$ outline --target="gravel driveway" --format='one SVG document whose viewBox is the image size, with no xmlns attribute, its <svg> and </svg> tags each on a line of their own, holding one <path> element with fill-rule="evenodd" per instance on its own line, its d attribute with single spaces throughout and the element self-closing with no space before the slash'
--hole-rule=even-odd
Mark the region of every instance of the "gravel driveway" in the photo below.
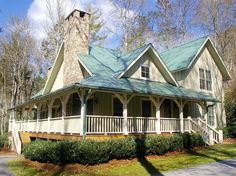
<svg viewBox="0 0 236 176">
<path fill-rule="evenodd" d="M 163 174 L 159 174 L 156 176 L 162 176 L 160 175 L 169 176 L 214 176 L 236 176 L 236 158 L 234 159 L 233 159 L 217 162 L 212 163 L 208 164 L 201 165 L 187 169 L 182 169 L 165 173 Z"/>
<path fill-rule="evenodd" d="M 14 174 L 8 169 L 7 165 L 8 161 L 15 159 L 16 159 L 16 156 L 0 156 L 0 176 L 14 176 Z"/>
</svg>

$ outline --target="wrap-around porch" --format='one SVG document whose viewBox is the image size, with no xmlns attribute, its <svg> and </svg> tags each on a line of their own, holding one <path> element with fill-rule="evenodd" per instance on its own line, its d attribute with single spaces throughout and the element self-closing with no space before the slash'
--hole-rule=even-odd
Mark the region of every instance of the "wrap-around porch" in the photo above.
<svg viewBox="0 0 236 176">
<path fill-rule="evenodd" d="M 73 91 L 65 94 L 57 95 L 28 104 L 17 108 L 12 119 L 9 124 L 9 129 L 11 132 L 12 126 L 12 120 L 17 119 L 15 124 L 18 131 L 48 133 L 75 134 L 83 136 L 94 134 L 122 134 L 126 135 L 134 133 L 155 133 L 159 134 L 165 132 L 191 132 L 193 124 L 206 119 L 206 101 L 187 100 L 185 99 L 136 94 L 131 94 L 106 91 L 99 91 L 80 89 L 82 90 Z M 201 107 L 201 109 L 197 108 L 195 107 Z"/>
</svg>

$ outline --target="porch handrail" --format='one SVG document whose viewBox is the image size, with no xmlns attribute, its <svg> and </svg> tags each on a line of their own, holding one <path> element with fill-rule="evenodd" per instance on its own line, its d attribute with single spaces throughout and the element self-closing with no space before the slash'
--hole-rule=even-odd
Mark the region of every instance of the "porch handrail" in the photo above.
<svg viewBox="0 0 236 176">
<path fill-rule="evenodd" d="M 22 145 L 18 130 L 17 128 L 15 119 L 13 119 L 12 124 L 12 134 L 14 143 L 16 148 L 16 152 L 19 154 L 21 154 L 21 146 L 22 148 L 21 144 Z"/>
<path fill-rule="evenodd" d="M 200 118 L 198 118 L 199 122 L 203 125 L 201 126 L 205 126 L 207 131 L 212 133 L 212 135 L 214 142 L 218 143 L 223 141 L 223 137 L 222 139 L 223 136 L 221 135 L 222 131 L 217 131 L 217 130 L 213 128 L 208 124 Z"/>
<path fill-rule="evenodd" d="M 202 127 L 196 122 L 190 118 L 189 119 L 191 125 L 190 126 L 190 131 L 194 132 L 195 133 L 199 133 L 202 137 L 202 138 L 207 145 L 211 145 L 210 135 L 208 131 Z"/>
</svg>

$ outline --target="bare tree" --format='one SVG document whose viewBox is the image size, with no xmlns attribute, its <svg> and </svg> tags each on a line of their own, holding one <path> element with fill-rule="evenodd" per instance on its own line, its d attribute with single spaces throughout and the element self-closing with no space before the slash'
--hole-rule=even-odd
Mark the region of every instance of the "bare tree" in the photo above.
<svg viewBox="0 0 236 176">
<path fill-rule="evenodd" d="M 35 41 L 31 35 L 31 31 L 29 30 L 29 26 L 27 21 L 18 17 L 13 17 L 10 22 L 8 29 L 5 35 L 1 38 L 0 67 L 0 88 L 1 86 L 0 95 L 1 98 L 0 103 L 1 109 L 0 113 L 1 133 L 6 129 L 6 110 L 10 107 L 14 107 L 15 105 L 23 102 L 31 97 L 34 90 L 35 80 L 36 75 L 38 75 L 37 69 L 34 65 L 38 63 L 36 56 L 37 51 L 35 47 Z"/>
<path fill-rule="evenodd" d="M 145 36 L 148 34 L 149 28 L 149 24 L 148 19 L 143 12 L 143 8 L 145 1 L 143 0 L 134 1 L 130 0 L 111 0 L 111 1 L 114 6 L 114 16 L 117 20 L 116 21 L 118 28 L 116 28 L 116 33 L 118 33 L 118 38 L 120 39 L 121 47 L 124 51 L 128 51 L 133 49 L 143 44 L 146 40 Z"/>
<path fill-rule="evenodd" d="M 236 32 L 235 27 L 235 11 L 236 5 L 235 1 L 231 0 L 221 0 L 217 1 L 213 0 L 203 1 L 205 0 L 200 0 L 196 13 L 195 24 L 200 26 L 203 31 L 212 37 L 214 43 L 218 50 L 220 54 L 223 58 L 231 72 L 233 76 L 236 70 L 234 69 L 236 65 L 235 64 L 235 44 L 236 40 L 235 33 Z"/>
</svg>

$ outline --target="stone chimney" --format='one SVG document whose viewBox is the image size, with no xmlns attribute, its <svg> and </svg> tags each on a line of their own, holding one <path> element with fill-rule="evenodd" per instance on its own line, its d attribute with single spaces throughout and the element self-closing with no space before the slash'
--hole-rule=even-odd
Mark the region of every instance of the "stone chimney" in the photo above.
<svg viewBox="0 0 236 176">
<path fill-rule="evenodd" d="M 64 46 L 64 50 L 63 81 L 64 85 L 67 85 L 72 83 L 79 82 L 82 78 L 83 80 L 82 66 L 79 64 L 78 59 L 77 53 L 79 53 L 88 54 L 89 50 L 89 25 L 90 15 L 89 13 L 78 10 L 73 10 L 68 16 L 65 20 L 65 27 Z"/>
</svg>

